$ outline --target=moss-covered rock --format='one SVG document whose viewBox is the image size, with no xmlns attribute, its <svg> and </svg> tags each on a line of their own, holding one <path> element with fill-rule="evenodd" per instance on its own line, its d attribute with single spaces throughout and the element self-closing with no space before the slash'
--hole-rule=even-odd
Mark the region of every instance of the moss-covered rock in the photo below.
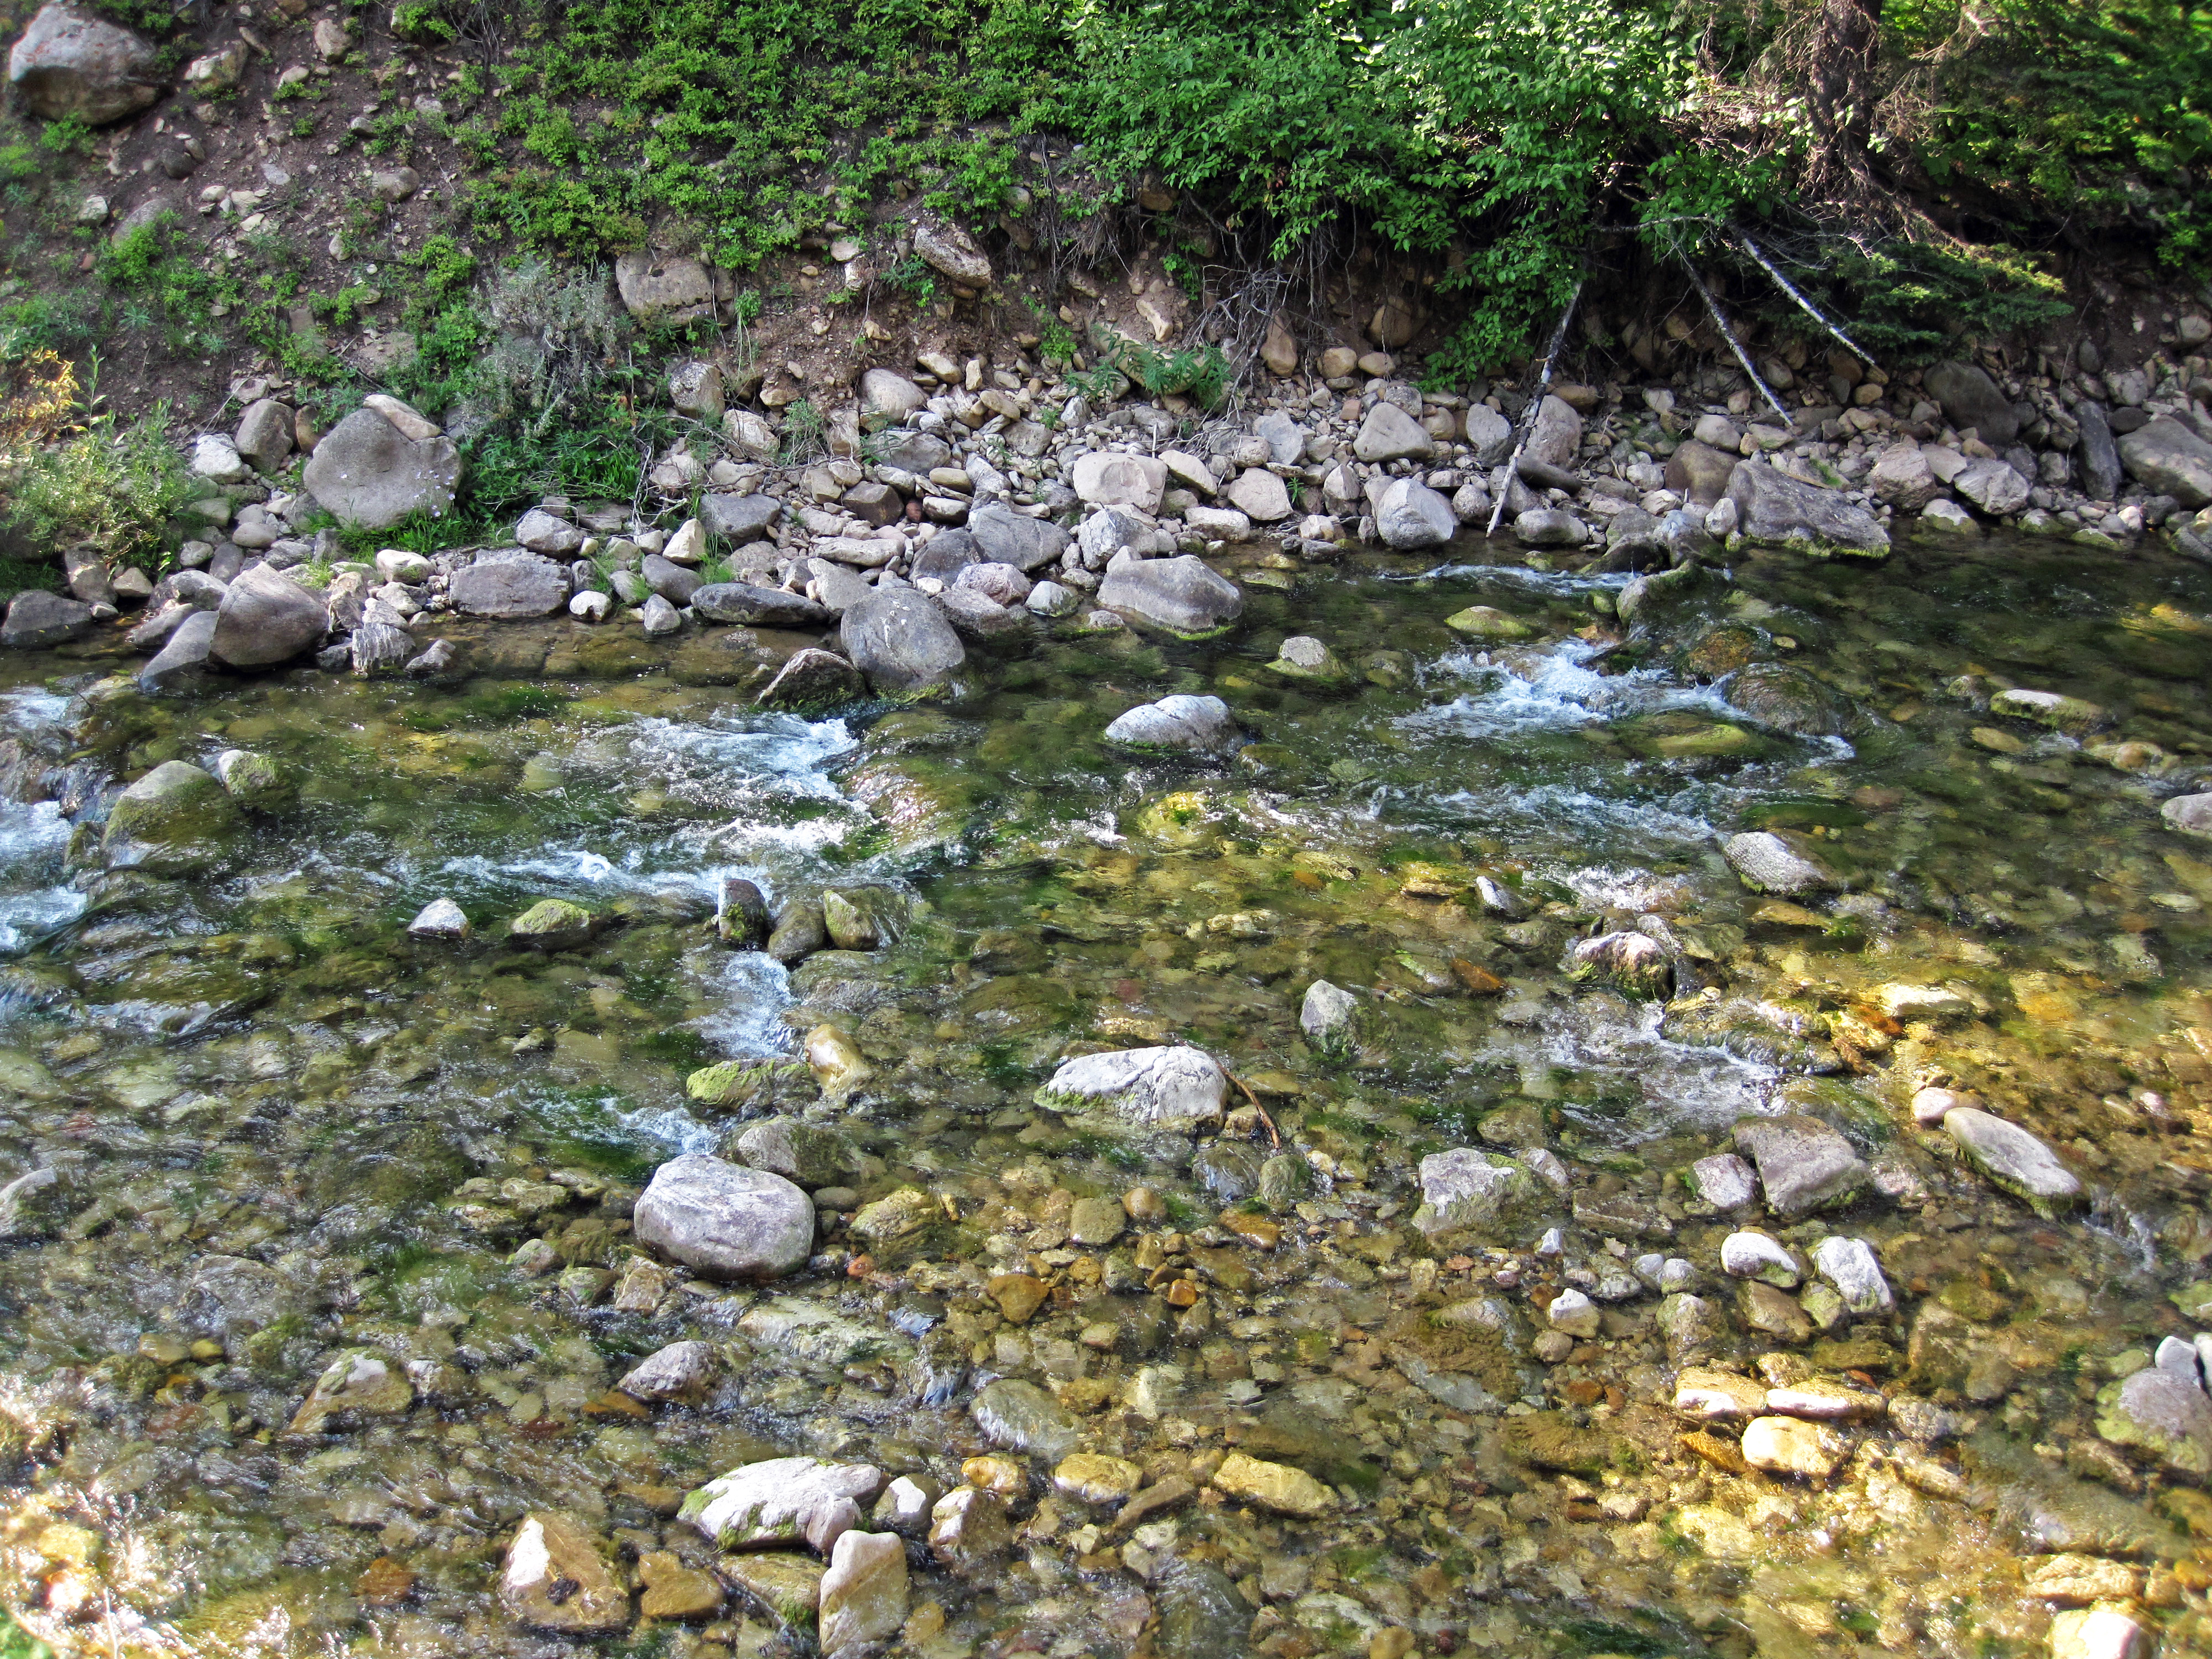
<svg viewBox="0 0 2212 1659">
<path fill-rule="evenodd" d="M 185 875 L 208 870 L 223 862 L 244 823 L 237 805 L 214 776 L 185 761 L 166 761 L 130 786 L 116 801 L 109 817 L 103 845 L 110 867 L 132 867 L 159 875 Z"/>
</svg>

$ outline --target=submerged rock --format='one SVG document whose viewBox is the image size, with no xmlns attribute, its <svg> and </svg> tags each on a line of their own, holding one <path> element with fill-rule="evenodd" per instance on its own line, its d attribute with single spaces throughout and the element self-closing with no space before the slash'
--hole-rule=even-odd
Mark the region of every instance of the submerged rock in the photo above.
<svg viewBox="0 0 2212 1659">
<path fill-rule="evenodd" d="M 1731 836 L 1723 844 L 1723 853 L 1746 885 L 1759 892 L 1784 894 L 1838 890 L 1845 884 L 1818 857 L 1808 838 L 1786 831 L 1756 831 Z"/>
<path fill-rule="evenodd" d="M 342 1352 L 325 1368 L 289 1425 L 293 1434 L 318 1434 L 330 1419 L 395 1416 L 405 1413 L 413 1404 L 416 1391 L 404 1371 L 386 1358 L 367 1348 L 353 1348 Z"/>
<path fill-rule="evenodd" d="M 1314 1046 L 1326 1054 L 1340 1055 L 1349 1052 L 1356 1044 L 1360 1010 L 1359 1001 L 1348 992 L 1326 980 L 1316 980 L 1308 987 L 1302 1002 L 1299 1022 L 1302 1031 Z"/>
<path fill-rule="evenodd" d="M 1425 1233 L 1434 1234 L 1458 1230 L 1486 1228 L 1541 1207 L 1547 1189 L 1522 1163 L 1503 1155 L 1462 1148 L 1429 1155 L 1421 1160 L 1419 1174 L 1424 1201 L 1413 1218 L 1413 1224 Z"/>
<path fill-rule="evenodd" d="M 732 1279 L 774 1278 L 793 1271 L 804 1263 L 813 1245 L 814 1209 L 802 1189 L 778 1175 L 734 1165 L 705 1154 L 685 1154 L 660 1166 L 635 1206 L 634 1225 L 638 1242 L 658 1248 L 708 1278 Z"/>
<path fill-rule="evenodd" d="M 498 1589 L 501 1601 L 519 1622 L 533 1628 L 564 1635 L 606 1635 L 629 1628 L 632 1616 L 629 1595 L 611 1571 L 596 1540 L 576 1522 L 556 1512 L 541 1511 L 526 1515 L 507 1550 Z"/>
<path fill-rule="evenodd" d="M 530 948 L 547 951 L 573 949 L 587 943 L 604 926 L 604 918 L 583 906 L 567 900 L 549 897 L 538 902 L 512 920 L 507 929 L 510 939 Z"/>
<path fill-rule="evenodd" d="M 1128 709 L 1116 718 L 1104 729 L 1106 740 L 1134 748 L 1199 750 L 1218 749 L 1235 741 L 1236 727 L 1227 705 L 1218 696 L 1177 694 Z"/>
<path fill-rule="evenodd" d="M 2048 1217 L 2080 1199 L 2082 1184 L 2045 1144 L 2025 1130 L 1989 1113 L 1970 1107 L 1954 1107 L 1944 1114 L 1942 1126 L 1970 1162 L 1995 1184 L 2025 1200 L 2039 1213 Z"/>
<path fill-rule="evenodd" d="M 1791 1218 L 1846 1202 L 1867 1182 L 1868 1170 L 1843 1136 L 1818 1120 L 1802 1115 L 1739 1121 L 1734 1131 L 1736 1144 L 1756 1164 L 1767 1206 L 1777 1215 Z"/>
<path fill-rule="evenodd" d="M 1227 1076 L 1212 1056 L 1195 1048 L 1176 1046 L 1121 1050 L 1080 1057 L 1064 1062 L 1036 1096 L 1038 1105 L 1073 1115 L 1109 1112 L 1133 1127 L 1190 1133 L 1220 1121 L 1229 1086 Z"/>
<path fill-rule="evenodd" d="M 977 1425 L 993 1443 L 1057 1466 L 1081 1446 L 1082 1431 L 1075 1418 L 1042 1389 L 1029 1382 L 1002 1378 L 989 1383 L 977 1393 L 969 1409 Z"/>
<path fill-rule="evenodd" d="M 244 826 L 243 816 L 228 792 L 204 770 L 185 761 L 164 761 L 124 791 L 110 811 L 102 847 L 111 867 L 139 869 L 155 875 L 185 875 L 209 869 L 228 854 L 229 842 Z"/>
<path fill-rule="evenodd" d="M 1340 1504 L 1336 1494 L 1310 1474 L 1291 1466 L 1258 1460 L 1240 1452 L 1231 1452 L 1212 1477 L 1211 1484 L 1230 1498 L 1298 1519 L 1315 1519 L 1334 1513 Z"/>
<path fill-rule="evenodd" d="M 830 1566 L 820 1584 L 818 1614 L 819 1644 L 823 1655 L 836 1655 L 897 1635 L 908 1615 L 909 1595 L 908 1574 L 904 1540 L 894 1534 L 872 1534 L 853 1530 L 842 1534 L 832 1547 Z"/>
<path fill-rule="evenodd" d="M 2212 1401 L 2196 1380 L 2153 1365 L 2107 1385 L 2098 1393 L 2097 1433 L 2109 1443 L 2138 1449 L 2165 1468 L 2201 1480 L 2212 1475 Z"/>
</svg>

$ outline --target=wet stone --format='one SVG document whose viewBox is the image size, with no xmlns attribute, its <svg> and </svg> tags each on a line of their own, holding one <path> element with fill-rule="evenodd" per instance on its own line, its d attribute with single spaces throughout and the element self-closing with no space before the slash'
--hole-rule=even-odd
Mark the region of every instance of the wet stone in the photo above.
<svg viewBox="0 0 2212 1659">
<path fill-rule="evenodd" d="M 292 1433 L 317 1434 L 330 1422 L 405 1414 L 414 1402 L 414 1388 L 403 1370 L 384 1356 L 369 1350 L 356 1348 L 342 1352 L 326 1367 L 290 1424 Z"/>
<path fill-rule="evenodd" d="M 1307 1520 L 1332 1514 L 1340 1505 L 1336 1494 L 1310 1474 L 1291 1466 L 1262 1461 L 1232 1451 L 1211 1478 L 1212 1486 L 1232 1499 L 1279 1514 Z"/>
<path fill-rule="evenodd" d="M 1063 1063 L 1036 1095 L 1036 1104 L 1071 1115 L 1109 1113 L 1132 1127 L 1189 1133 L 1220 1121 L 1229 1083 L 1218 1063 L 1202 1050 L 1182 1046 L 1121 1050 L 1078 1058 Z"/>
<path fill-rule="evenodd" d="M 886 1640 L 898 1632 L 908 1616 L 909 1598 L 908 1564 L 903 1540 L 893 1534 L 872 1534 L 854 1530 L 837 1539 L 819 1589 L 818 1639 L 824 1655 L 845 1653 L 866 1644 Z"/>
<path fill-rule="evenodd" d="M 1680 1414 L 1700 1421 L 1724 1421 L 1749 1419 L 1764 1413 L 1768 1389 L 1763 1382 L 1729 1372 L 1699 1367 L 1686 1367 L 1676 1378 L 1674 1407 Z"/>
<path fill-rule="evenodd" d="M 702 1394 L 719 1367 L 712 1345 L 698 1340 L 683 1340 L 663 1346 L 622 1377 L 617 1387 L 623 1392 L 641 1401 L 664 1401 L 696 1397 Z"/>
<path fill-rule="evenodd" d="M 1801 1279 L 1795 1260 L 1785 1248 L 1765 1234 L 1744 1231 L 1731 1234 L 1723 1243 L 1719 1259 L 1723 1270 L 1734 1277 L 1756 1279 L 1784 1290 L 1795 1289 Z"/>
<path fill-rule="evenodd" d="M 718 1565 L 720 1573 L 758 1607 L 785 1627 L 811 1632 L 816 1623 L 825 1565 L 808 1556 L 781 1551 L 763 1551 L 723 1556 Z"/>
<path fill-rule="evenodd" d="M 872 1498 L 884 1481 L 880 1471 L 866 1464 L 832 1464 L 799 1455 L 747 1464 L 715 1479 L 685 1496 L 678 1516 L 724 1551 L 804 1543 L 825 1554 L 840 1535 L 861 1524 L 861 1502 Z"/>
<path fill-rule="evenodd" d="M 1137 1465 L 1123 1458 L 1090 1453 L 1076 1453 L 1063 1460 L 1054 1471 L 1054 1489 L 1090 1504 L 1119 1504 L 1134 1494 L 1142 1480 L 1142 1471 Z"/>
<path fill-rule="evenodd" d="M 1012 1534 L 1003 1499 L 991 1493 L 963 1486 L 948 1493 L 933 1507 L 928 1543 L 933 1555 L 946 1570 L 960 1577 L 975 1577 L 990 1570 L 1012 1545 Z"/>
<path fill-rule="evenodd" d="M 1754 1201 L 1759 1194 L 1751 1166 L 1735 1154 L 1717 1154 L 1698 1161 L 1690 1167 L 1692 1186 L 1702 1200 L 1715 1209 L 1728 1212 L 1740 1209 Z"/>
<path fill-rule="evenodd" d="M 520 1624 L 558 1634 L 590 1636 L 626 1630 L 631 1622 L 629 1598 L 611 1574 L 598 1541 L 577 1522 L 557 1513 L 540 1512 L 526 1515 L 507 1547 L 499 1583 L 500 1599 Z"/>
<path fill-rule="evenodd" d="M 702 1154 L 687 1154 L 659 1167 L 635 1209 L 635 1237 L 709 1277 L 729 1279 L 771 1278 L 792 1272 L 802 1264 L 813 1248 L 814 1210 L 801 1189 L 779 1176 L 733 1165 Z"/>
<path fill-rule="evenodd" d="M 1074 1452 L 1081 1440 L 1081 1431 L 1076 1419 L 1042 1389 L 1028 1382 L 1001 1378 L 980 1389 L 970 1403 L 969 1411 L 977 1426 L 993 1443 L 1056 1465 Z"/>
<path fill-rule="evenodd" d="M 2197 1380 L 2153 1366 L 2107 1385 L 2098 1393 L 2096 1427 L 2100 1436 L 2117 1445 L 2137 1449 L 2152 1461 L 2174 1472 L 2202 1479 L 2212 1474 L 2212 1402 Z"/>
<path fill-rule="evenodd" d="M 1869 1171 L 1845 1139 L 1817 1119 L 1799 1115 L 1773 1118 L 1742 1120 L 1735 1127 L 1735 1143 L 1756 1164 L 1766 1206 L 1777 1215 L 1790 1218 L 1844 1203 L 1864 1185 Z"/>
<path fill-rule="evenodd" d="M 1823 1481 L 1840 1467 L 1848 1449 L 1833 1431 L 1815 1424 L 1790 1418 L 1761 1417 L 1746 1426 L 1741 1444 L 1744 1462 L 1765 1472 Z"/>
<path fill-rule="evenodd" d="M 2051 1216 L 2080 1199 L 2082 1183 L 2039 1139 L 1993 1115 L 1969 1107 L 1956 1107 L 1944 1114 L 1943 1127 L 1970 1162 L 1995 1184 L 2027 1202 L 2039 1215 Z"/>
<path fill-rule="evenodd" d="M 722 1584 L 713 1574 L 684 1565 L 676 1555 L 664 1551 L 648 1551 L 638 1557 L 638 1577 L 643 1589 L 637 1608 L 642 1619 L 679 1621 L 699 1621 L 710 1619 L 720 1611 L 726 1597 Z"/>
</svg>

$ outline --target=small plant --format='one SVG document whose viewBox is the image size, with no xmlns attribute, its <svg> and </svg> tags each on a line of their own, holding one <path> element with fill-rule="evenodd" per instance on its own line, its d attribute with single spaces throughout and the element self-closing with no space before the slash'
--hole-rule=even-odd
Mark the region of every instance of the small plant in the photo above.
<svg viewBox="0 0 2212 1659">
<path fill-rule="evenodd" d="M 881 279 L 885 285 L 910 296 L 920 308 L 927 309 L 933 304 L 938 295 L 934 271 L 918 253 L 910 252 L 888 268 Z"/>
<path fill-rule="evenodd" d="M 787 465 L 806 465 L 824 453 L 825 420 L 810 400 L 801 399 L 788 406 L 784 412 L 784 442 L 781 460 Z"/>
<path fill-rule="evenodd" d="M 149 555 L 162 545 L 169 520 L 200 495 L 203 485 L 188 473 L 166 433 L 168 408 L 163 404 L 127 426 L 112 416 L 96 416 L 72 438 L 32 453 L 9 468 L 9 524 L 35 544 L 52 548 L 88 541 L 112 560 Z"/>
<path fill-rule="evenodd" d="M 40 132 L 39 142 L 47 150 L 61 155 L 90 155 L 93 149 L 93 136 L 89 127 L 73 117 L 62 117 L 47 123 Z"/>
</svg>

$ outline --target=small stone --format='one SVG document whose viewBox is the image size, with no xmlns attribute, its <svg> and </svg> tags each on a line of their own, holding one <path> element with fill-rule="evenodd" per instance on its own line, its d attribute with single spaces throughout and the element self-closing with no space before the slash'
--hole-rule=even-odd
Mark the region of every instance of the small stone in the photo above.
<svg viewBox="0 0 2212 1659">
<path fill-rule="evenodd" d="M 1316 980 L 1307 988 L 1300 1008 L 1300 1028 L 1313 1046 L 1329 1054 L 1343 1054 L 1355 1046 L 1360 1007 L 1358 1000 L 1350 993 L 1326 980 Z"/>
<path fill-rule="evenodd" d="M 1735 1154 L 1721 1154 L 1698 1160 L 1690 1169 L 1691 1183 L 1705 1202 L 1721 1211 L 1729 1212 L 1744 1207 L 1756 1200 L 1757 1190 L 1751 1166 Z"/>
<path fill-rule="evenodd" d="M 674 1553 L 664 1551 L 646 1551 L 638 1559 L 638 1577 L 644 1589 L 637 1608 L 641 1619 L 677 1621 L 701 1621 L 713 1618 L 721 1608 L 726 1596 L 720 1582 L 711 1573 L 685 1566 Z"/>
<path fill-rule="evenodd" d="M 1142 1469 L 1136 1464 L 1119 1457 L 1088 1453 L 1076 1453 L 1063 1460 L 1053 1473 L 1055 1489 L 1092 1505 L 1121 1504 L 1136 1492 L 1142 1480 Z"/>
<path fill-rule="evenodd" d="M 1698 1367 L 1685 1368 L 1677 1377 L 1674 1404 L 1676 1412 L 1701 1421 L 1723 1421 L 1753 1419 L 1765 1413 L 1767 1390 L 1763 1383 L 1733 1373 Z"/>
<path fill-rule="evenodd" d="M 933 1507 L 928 1541 L 933 1553 L 946 1569 L 961 1577 L 974 1577 L 989 1570 L 1012 1546 L 1012 1535 L 1003 1500 L 994 1494 L 963 1486 L 948 1493 Z"/>
<path fill-rule="evenodd" d="M 1956 1107 L 1945 1114 L 1942 1126 L 1970 1162 L 1993 1183 L 2027 1202 L 2038 1213 L 2049 1217 L 2079 1200 L 2082 1183 L 2040 1139 L 2006 1121 L 1971 1107 Z"/>
<path fill-rule="evenodd" d="M 318 1434 L 330 1419 L 403 1415 L 414 1402 L 414 1389 L 404 1371 L 370 1349 L 355 1348 L 342 1352 L 325 1369 L 290 1424 L 290 1433 Z"/>
<path fill-rule="evenodd" d="M 1719 1256 L 1723 1270 L 1735 1277 L 1757 1279 L 1784 1290 L 1796 1288 L 1801 1278 L 1790 1253 L 1777 1241 L 1759 1232 L 1738 1231 L 1723 1241 Z"/>
<path fill-rule="evenodd" d="M 1863 1240 L 1832 1235 L 1820 1241 L 1812 1252 L 1815 1271 L 1833 1287 L 1850 1312 L 1863 1317 L 1887 1312 L 1893 1309 L 1893 1297 L 1872 1247 Z"/>
<path fill-rule="evenodd" d="M 1815 1424 L 1796 1419 L 1769 1416 L 1754 1419 L 1744 1431 L 1741 1444 L 1743 1461 L 1751 1467 L 1770 1473 L 1825 1481 L 1840 1466 L 1847 1451 L 1832 1432 Z"/>
<path fill-rule="evenodd" d="M 1024 1324 L 1048 1297 L 1048 1288 L 1040 1280 L 1025 1273 L 995 1275 L 986 1283 L 986 1293 L 1011 1323 Z"/>
<path fill-rule="evenodd" d="M 1547 1321 L 1554 1329 L 1573 1337 L 1587 1340 L 1597 1336 L 1601 1328 L 1601 1310 L 1580 1290 L 1569 1289 L 1560 1291 L 1553 1299 L 1547 1311 Z"/>
<path fill-rule="evenodd" d="M 1316 1519 L 1334 1513 L 1339 1505 L 1336 1495 L 1311 1474 L 1291 1466 L 1260 1461 L 1240 1452 L 1231 1452 L 1211 1478 L 1211 1484 L 1231 1498 L 1294 1518 Z"/>
<path fill-rule="evenodd" d="M 691 1492 L 684 1499 L 678 1516 L 725 1551 L 803 1543 L 826 1554 L 839 1537 L 861 1522 L 860 1502 L 872 1498 L 884 1483 L 880 1471 L 866 1464 L 830 1464 L 811 1457 L 795 1456 L 747 1463 Z"/>
<path fill-rule="evenodd" d="M 698 1397 L 714 1374 L 719 1364 L 713 1346 L 700 1340 L 684 1340 L 665 1346 L 630 1370 L 616 1386 L 620 1391 L 641 1401 L 663 1401 Z"/>
<path fill-rule="evenodd" d="M 852 1529 L 837 1538 L 819 1587 L 818 1626 L 820 1651 L 830 1656 L 896 1636 L 908 1617 L 909 1601 L 908 1573 L 904 1540 L 892 1533 L 872 1534 Z"/>
<path fill-rule="evenodd" d="M 2120 1608 L 2099 1607 L 2062 1611 L 2053 1618 L 2050 1635 L 2051 1659 L 2148 1659 L 2154 1640 L 2132 1615 Z"/>
</svg>

